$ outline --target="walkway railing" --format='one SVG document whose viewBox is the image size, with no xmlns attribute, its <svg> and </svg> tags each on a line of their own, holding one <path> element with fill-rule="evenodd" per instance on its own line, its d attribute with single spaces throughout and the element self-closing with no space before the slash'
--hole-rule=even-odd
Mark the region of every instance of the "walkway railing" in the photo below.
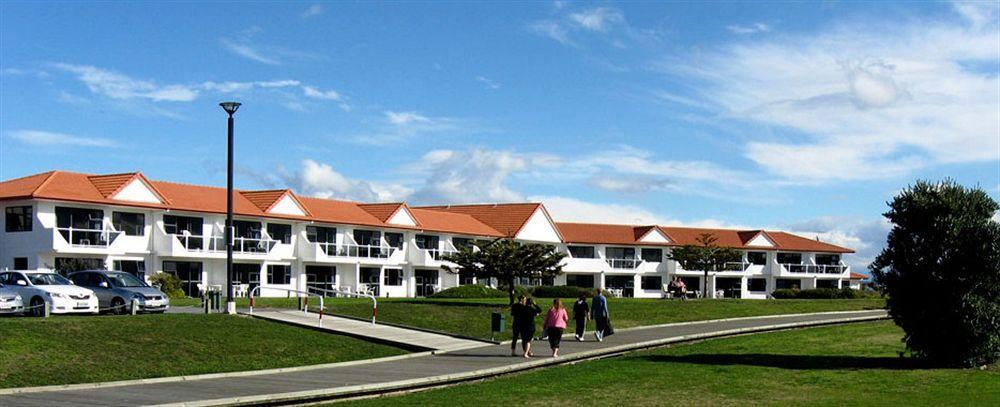
<svg viewBox="0 0 1000 407">
<path fill-rule="evenodd" d="M 332 289 L 312 288 L 313 291 L 317 291 L 329 294 L 343 295 L 356 297 L 363 298 L 369 298 L 372 302 L 372 306 L 371 321 L 374 326 L 376 324 L 377 306 L 377 298 L 375 295 L 364 293 L 352 293 L 348 291 L 344 291 L 340 290 Z"/>
<path fill-rule="evenodd" d="M 319 309 L 320 307 L 318 322 L 318 326 L 322 326 L 322 321 L 323 313 L 325 308 L 323 296 L 300 290 L 276 287 L 267 287 L 268 289 L 285 291 L 291 293 L 301 294 L 305 295 L 305 302 L 303 305 L 303 309 L 304 314 L 308 314 L 308 299 L 310 295 L 319 298 Z M 253 316 L 253 312 L 255 300 L 255 294 L 259 294 L 261 286 L 257 286 L 252 289 L 249 294 L 249 314 Z"/>
</svg>

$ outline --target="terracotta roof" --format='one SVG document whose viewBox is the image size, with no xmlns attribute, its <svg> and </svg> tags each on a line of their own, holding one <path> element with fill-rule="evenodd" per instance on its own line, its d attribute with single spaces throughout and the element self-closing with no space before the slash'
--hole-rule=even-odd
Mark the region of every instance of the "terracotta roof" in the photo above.
<svg viewBox="0 0 1000 407">
<path fill-rule="evenodd" d="M 636 245 L 643 236 L 657 226 L 640 226 L 605 224 L 558 222 L 556 224 L 566 243 L 609 244 Z M 669 245 L 665 243 L 641 243 L 644 245 Z"/>
<path fill-rule="evenodd" d="M 852 272 L 850 274 L 850 279 L 855 280 L 863 280 L 869 278 L 869 276 L 868 275 Z"/>
<path fill-rule="evenodd" d="M 0 183 L 0 199 L 7 199 L 28 198 L 53 175 L 57 171 L 50 171 L 43 173 L 37 174 L 9 180 Z"/>
<path fill-rule="evenodd" d="M 383 222 L 387 222 L 399 209 L 406 204 L 402 202 L 398 202 L 394 203 L 362 203 L 357 205 Z"/>
<path fill-rule="evenodd" d="M 86 177 L 104 197 L 109 198 L 117 192 L 129 182 L 136 177 L 136 173 L 129 173 L 102 175 L 94 175 Z"/>
<path fill-rule="evenodd" d="M 291 191 L 287 189 L 279 189 L 275 190 L 243 191 L 238 192 L 262 211 L 266 212 L 273 207 L 276 202 L 284 196 L 291 193 Z"/>
<path fill-rule="evenodd" d="M 503 237 L 505 235 L 473 217 L 467 214 L 442 211 L 418 208 L 410 208 L 411 213 L 423 229 L 432 230 L 478 236 Z"/>
<path fill-rule="evenodd" d="M 515 237 L 531 216 L 541 205 L 540 203 L 500 203 L 494 204 L 451 205 L 439 206 L 426 206 L 418 208 L 439 211 L 467 214 L 506 236 Z"/>
</svg>

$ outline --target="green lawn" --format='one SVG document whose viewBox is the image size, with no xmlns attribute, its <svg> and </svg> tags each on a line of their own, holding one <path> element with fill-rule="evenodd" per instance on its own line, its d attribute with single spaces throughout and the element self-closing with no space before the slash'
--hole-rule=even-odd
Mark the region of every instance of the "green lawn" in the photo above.
<svg viewBox="0 0 1000 407">
<path fill-rule="evenodd" d="M 610 312 L 616 328 L 622 328 L 678 322 L 725 318 L 781 314 L 872 309 L 884 308 L 885 302 L 881 299 L 833 300 L 735 300 L 729 299 L 707 300 L 609 299 Z M 490 313 L 494 311 L 506 312 L 507 299 L 457 300 L 431 299 L 379 299 L 378 320 L 486 339 L 490 338 Z M 326 304 L 328 313 L 368 318 L 371 311 L 370 301 L 361 299 L 329 299 Z M 550 305 L 551 299 L 541 299 L 543 311 Z M 509 319 L 508 330 L 498 338 L 509 339 Z M 541 318 L 538 322 L 540 332 Z M 589 330 L 594 329 L 591 322 Z"/>
<path fill-rule="evenodd" d="M 28 318 L 0 318 L 0 387 L 18 387 L 106 381 L 275 368 L 337 362 L 402 354 L 400 349 L 302 328 L 243 317 L 219 315 L 167 315 L 130 316 L 59 316 L 46 319 Z"/>
<path fill-rule="evenodd" d="M 903 333 L 892 323 L 887 321 L 778 332 L 728 338 L 635 353 L 620 357 L 546 369 L 492 380 L 400 396 L 356 401 L 346 404 L 359 406 L 394 405 L 665 405 L 886 405 L 899 406 L 922 405 L 1000 405 L 1000 367 L 994 366 L 987 370 L 934 369 L 897 356 L 903 349 L 900 339 Z"/>
</svg>

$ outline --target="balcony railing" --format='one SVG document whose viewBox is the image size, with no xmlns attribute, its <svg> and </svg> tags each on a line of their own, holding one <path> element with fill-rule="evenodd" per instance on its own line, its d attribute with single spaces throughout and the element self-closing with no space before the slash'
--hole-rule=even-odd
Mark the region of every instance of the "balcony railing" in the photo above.
<svg viewBox="0 0 1000 407">
<path fill-rule="evenodd" d="M 441 261 L 442 257 L 452 254 L 458 253 L 458 250 L 444 249 L 417 249 L 423 252 L 432 259 L 436 261 Z"/>
<path fill-rule="evenodd" d="M 811 273 L 834 274 L 842 274 L 847 267 L 844 265 L 817 265 L 799 264 L 781 263 L 781 266 L 791 273 Z"/>
<path fill-rule="evenodd" d="M 198 252 L 223 252 L 226 250 L 225 241 L 223 236 L 203 236 L 174 234 L 174 236 L 187 251 Z M 237 253 L 265 254 L 270 252 L 279 241 L 267 238 L 258 238 L 236 237 L 233 241 L 233 251 Z"/>
<path fill-rule="evenodd" d="M 749 268 L 750 263 L 738 262 L 726 262 L 721 266 L 720 271 L 732 271 L 743 272 Z"/>
<path fill-rule="evenodd" d="M 642 259 L 618 258 L 609 258 L 605 261 L 614 269 L 634 269 L 638 267 L 638 265 L 642 263 Z"/>
<path fill-rule="evenodd" d="M 69 227 L 64 228 L 56 228 L 59 234 L 73 247 L 94 248 L 106 248 L 112 244 L 123 232 L 109 229 L 84 229 Z"/>
<path fill-rule="evenodd" d="M 385 259 L 390 257 L 397 249 L 391 246 L 369 245 L 345 244 L 339 244 L 331 242 L 317 242 L 316 244 L 325 255 L 333 257 L 350 257 L 373 258 Z"/>
</svg>

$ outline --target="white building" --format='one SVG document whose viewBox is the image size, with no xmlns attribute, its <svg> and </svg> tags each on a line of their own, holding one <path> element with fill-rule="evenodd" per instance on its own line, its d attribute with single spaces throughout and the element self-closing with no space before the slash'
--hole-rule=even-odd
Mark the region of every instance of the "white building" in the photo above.
<svg viewBox="0 0 1000 407">
<path fill-rule="evenodd" d="M 742 250 L 744 261 L 730 265 L 732 270 L 709 275 L 708 292 L 747 298 L 763 298 L 776 288 L 842 287 L 860 281 L 839 258 L 852 250 L 782 232 L 684 228 L 657 226 L 605 225 L 554 222 L 542 204 L 532 203 L 411 207 L 404 203 L 371 204 L 296 196 L 291 190 L 234 191 L 234 278 L 241 295 L 258 286 L 263 296 L 288 296 L 280 289 L 335 288 L 354 292 L 369 290 L 382 296 L 403 297 L 423 296 L 450 287 L 477 281 L 442 271 L 440 257 L 478 239 L 509 237 L 519 241 L 551 244 L 567 254 L 563 275 L 550 282 L 523 282 L 527 284 L 577 285 L 612 289 L 626 296 L 661 297 L 663 284 L 678 275 L 693 289 L 701 286 L 702 271 L 684 270 L 665 258 L 672 246 L 691 244 L 700 233 L 713 233 L 721 244 Z M 0 204 L 4 212 L 0 245 L 0 268 L 23 269 L 47 268 L 59 270 L 71 261 L 89 262 L 95 267 L 127 271 L 143 276 L 164 272 L 179 276 L 188 295 L 197 296 L 203 289 L 226 284 L 224 233 L 226 189 L 149 180 L 140 173 L 97 175 L 53 171 L 0 182 Z"/>
</svg>

